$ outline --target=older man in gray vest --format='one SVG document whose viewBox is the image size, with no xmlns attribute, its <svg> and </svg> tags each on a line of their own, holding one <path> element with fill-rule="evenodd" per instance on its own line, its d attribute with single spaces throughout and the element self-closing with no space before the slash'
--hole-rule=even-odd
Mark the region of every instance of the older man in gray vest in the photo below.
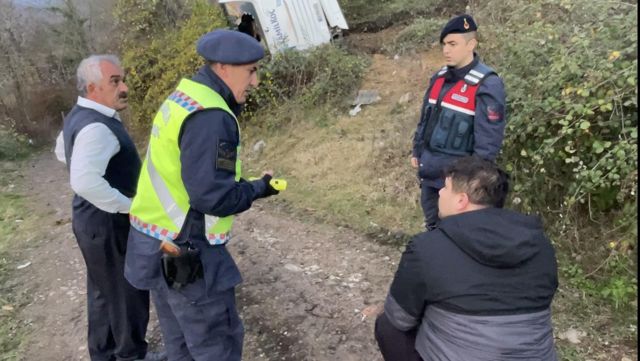
<svg viewBox="0 0 640 361">
<path fill-rule="evenodd" d="M 141 163 L 134 144 L 124 127 L 117 112 L 126 108 L 128 89 L 124 82 L 124 73 L 117 57 L 110 55 L 94 55 L 82 60 L 77 71 L 77 86 L 80 93 L 77 103 L 65 118 L 63 128 L 57 140 L 56 153 L 58 159 L 66 164 L 70 174 L 70 184 L 75 194 L 73 200 L 72 227 L 87 267 L 88 344 L 91 361 L 132 360 L 162 360 L 162 355 L 148 352 L 145 337 L 149 316 L 149 292 L 135 289 L 124 279 L 124 259 L 129 229 L 128 214 L 132 198 L 135 194 Z"/>
</svg>

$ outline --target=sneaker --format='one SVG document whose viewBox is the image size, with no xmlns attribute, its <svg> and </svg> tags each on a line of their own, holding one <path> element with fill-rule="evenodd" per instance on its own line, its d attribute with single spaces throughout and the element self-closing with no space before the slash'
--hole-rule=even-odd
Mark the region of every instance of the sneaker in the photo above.
<svg viewBox="0 0 640 361">
<path fill-rule="evenodd" d="M 160 351 L 158 352 L 147 352 L 145 358 L 136 360 L 137 361 L 166 361 L 167 359 L 167 353 L 164 351 Z"/>
</svg>

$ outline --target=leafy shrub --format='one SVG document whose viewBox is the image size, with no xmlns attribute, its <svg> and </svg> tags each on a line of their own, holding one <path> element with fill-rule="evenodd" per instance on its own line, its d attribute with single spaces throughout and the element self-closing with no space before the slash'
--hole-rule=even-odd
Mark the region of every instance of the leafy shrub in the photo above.
<svg viewBox="0 0 640 361">
<path fill-rule="evenodd" d="M 584 292 L 595 299 L 599 297 L 609 301 L 617 309 L 629 306 L 634 299 L 635 301 L 637 294 L 637 285 L 636 278 L 637 270 L 629 267 L 629 254 L 631 250 L 629 242 L 610 242 L 607 246 L 608 250 L 608 254 L 602 262 L 600 262 L 596 268 L 588 274 L 584 273 L 583 267 L 566 259 L 561 259 L 561 263 L 560 270 L 564 277 L 570 285 Z M 593 276 L 601 270 L 609 275 L 595 280 Z"/>
<path fill-rule="evenodd" d="M 637 241 L 635 228 L 637 176 L 637 5 L 623 2 L 604 2 L 552 0 L 531 1 L 519 0 L 497 1 L 482 2 L 475 14 L 481 29 L 481 55 L 504 77 L 508 99 L 508 122 L 502 160 L 514 179 L 513 201 L 523 210 L 541 213 L 546 216 L 548 224 L 557 232 L 560 247 L 582 256 L 581 266 L 591 269 L 589 277 L 599 280 L 605 297 L 629 300 L 628 292 L 637 292 L 632 288 L 620 286 L 619 282 L 635 282 L 635 276 L 622 275 L 616 263 L 634 266 Z M 630 252 L 616 256 L 616 262 L 601 262 L 610 239 L 630 243 Z M 611 284 L 608 279 L 619 280 Z"/>
<path fill-rule="evenodd" d="M 29 153 L 28 139 L 25 136 L 17 132 L 11 127 L 0 124 L 0 160 L 14 160 L 23 157 Z"/>
<path fill-rule="evenodd" d="M 520 185 L 519 192 L 549 188 L 550 192 L 540 193 L 528 200 L 537 206 L 568 207 L 592 201 L 592 211 L 605 211 L 613 209 L 633 198 L 633 187 L 624 187 L 629 181 L 635 185 L 637 124 L 637 42 L 635 6 L 619 2 L 613 3 L 604 2 L 548 0 L 531 3 L 517 0 L 508 2 L 513 11 L 504 22 L 495 20 L 495 14 L 487 15 L 483 36 L 498 39 L 482 51 L 489 63 L 501 71 L 508 88 L 509 106 L 509 120 L 504 156 Z M 564 185 L 559 193 L 553 186 L 559 182 Z M 486 8 L 497 8 L 490 4 Z"/>
<path fill-rule="evenodd" d="M 118 20 L 119 35 L 125 43 L 133 43 L 146 42 L 155 37 L 163 34 L 173 29 L 184 20 L 190 17 L 194 9 L 203 10 L 202 6 L 211 2 L 200 0 L 155 0 L 151 1 L 137 0 L 118 0 L 114 8 L 114 18 Z"/>
<path fill-rule="evenodd" d="M 382 0 L 376 1 L 375 6 L 368 0 L 341 0 L 340 3 L 351 29 L 355 30 L 372 31 L 378 30 L 393 25 L 400 23 L 410 23 L 412 19 L 418 16 L 426 16 L 435 17 L 446 14 L 455 14 L 464 12 L 467 1 L 457 0 L 452 1 L 432 0 Z"/>
<path fill-rule="evenodd" d="M 167 18 L 166 11 L 168 0 L 150 3 L 131 0 L 119 0 L 116 13 L 120 16 L 124 28 L 123 51 L 123 62 L 128 72 L 127 82 L 131 89 L 129 101 L 133 124 L 141 131 L 147 128 L 159 105 L 181 78 L 192 74 L 203 64 L 202 60 L 196 53 L 194 44 L 201 35 L 216 28 L 226 27 L 226 19 L 218 6 L 209 5 L 207 1 L 183 1 L 183 6 L 190 10 L 172 11 L 186 14 L 183 19 Z M 261 69 L 261 85 L 250 97 L 245 115 L 250 117 L 254 109 L 280 104 L 294 97 L 303 104 L 318 105 L 342 97 L 351 92 L 358 83 L 367 62 L 363 59 L 331 45 L 327 45 L 306 52 L 292 51 L 276 54 L 270 61 L 265 60 Z M 133 26 L 134 31 L 125 31 Z M 179 22 L 172 26 L 172 22 Z"/>
<path fill-rule="evenodd" d="M 248 111 L 253 111 L 254 109 L 278 105 L 294 98 L 296 102 L 311 106 L 334 102 L 338 105 L 344 105 L 347 96 L 351 95 L 360 82 L 364 70 L 368 64 L 364 58 L 350 53 L 333 45 L 329 44 L 317 47 L 306 52 L 291 50 L 276 54 L 269 62 L 265 62 L 260 72 L 261 83 L 257 90 L 252 93 L 248 103 Z"/>
<path fill-rule="evenodd" d="M 429 18 L 418 18 L 411 24 L 402 30 L 387 49 L 387 51 L 394 53 L 405 53 L 410 50 L 423 50 L 428 48 L 439 41 L 439 36 L 442 26 L 447 23 L 447 19 Z"/>
<path fill-rule="evenodd" d="M 197 39 L 205 33 L 214 29 L 226 27 L 226 21 L 221 10 L 218 6 L 214 6 L 203 0 L 194 2 L 188 16 L 182 20 L 178 19 L 179 24 L 174 27 L 167 25 L 158 25 L 153 23 L 154 14 L 159 10 L 146 2 L 134 2 L 136 7 L 128 10 L 135 13 L 136 28 L 143 33 L 155 30 L 161 33 L 149 34 L 149 41 L 139 41 L 139 34 L 131 34 L 131 40 L 125 40 L 123 47 L 123 62 L 128 71 L 127 80 L 130 90 L 129 101 L 133 124 L 138 128 L 146 129 L 151 123 L 153 116 L 162 102 L 177 84 L 181 78 L 192 76 L 203 63 L 202 58 L 196 53 L 195 46 Z M 120 10 L 125 11 L 125 7 Z"/>
</svg>

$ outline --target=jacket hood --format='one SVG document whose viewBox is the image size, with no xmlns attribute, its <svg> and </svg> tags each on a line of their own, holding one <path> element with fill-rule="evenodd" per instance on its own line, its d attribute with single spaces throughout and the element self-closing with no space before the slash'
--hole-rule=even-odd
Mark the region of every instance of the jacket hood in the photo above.
<svg viewBox="0 0 640 361">
<path fill-rule="evenodd" d="M 544 233 L 542 223 L 539 217 L 525 215 L 509 210 L 498 208 L 486 208 L 447 217 L 441 220 L 439 228 L 446 236 L 462 250 L 478 262 L 492 267 L 503 268 L 513 267 L 534 257 L 540 250 L 542 246 L 549 243 Z"/>
</svg>

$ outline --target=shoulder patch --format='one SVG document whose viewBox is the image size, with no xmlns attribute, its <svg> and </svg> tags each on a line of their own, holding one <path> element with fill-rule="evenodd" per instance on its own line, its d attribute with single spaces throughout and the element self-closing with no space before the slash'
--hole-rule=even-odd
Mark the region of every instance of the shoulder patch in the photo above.
<svg viewBox="0 0 640 361">
<path fill-rule="evenodd" d="M 497 123 L 501 122 L 504 118 L 504 111 L 503 107 L 498 104 L 494 104 L 496 105 L 488 105 L 487 108 L 487 119 L 488 119 L 490 123 Z"/>
<path fill-rule="evenodd" d="M 222 139 L 218 139 L 218 143 L 216 149 L 216 170 L 225 170 L 234 173 L 236 168 L 237 148 L 234 142 Z"/>
</svg>

